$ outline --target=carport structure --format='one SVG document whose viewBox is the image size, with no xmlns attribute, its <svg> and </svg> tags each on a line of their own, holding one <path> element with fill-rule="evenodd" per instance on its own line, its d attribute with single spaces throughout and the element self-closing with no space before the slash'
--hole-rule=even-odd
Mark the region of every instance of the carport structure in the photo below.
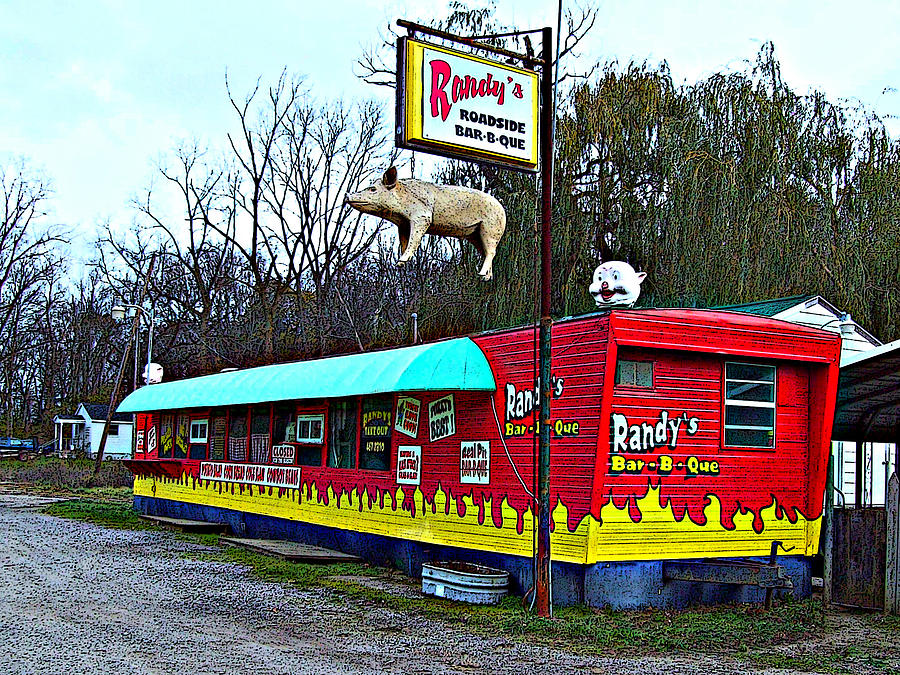
<svg viewBox="0 0 900 675">
<path fill-rule="evenodd" d="M 840 376 L 833 435 L 834 440 L 897 443 L 900 438 L 900 339 L 868 351 L 849 356 L 841 365 Z"/>
<path fill-rule="evenodd" d="M 832 601 L 843 604 L 879 608 L 896 613 L 900 612 L 900 488 L 897 471 L 900 466 L 900 339 L 865 352 L 848 356 L 841 366 L 832 440 L 856 442 L 855 509 L 834 508 L 834 490 L 826 489 L 826 511 L 830 516 L 825 524 L 826 594 Z M 885 471 L 894 470 L 889 478 L 885 508 L 862 506 L 864 442 L 894 443 L 894 460 L 885 464 Z"/>
</svg>

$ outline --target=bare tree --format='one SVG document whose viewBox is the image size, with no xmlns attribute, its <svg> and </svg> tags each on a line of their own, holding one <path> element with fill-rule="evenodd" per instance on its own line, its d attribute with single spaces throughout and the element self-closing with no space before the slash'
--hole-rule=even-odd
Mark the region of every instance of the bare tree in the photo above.
<svg viewBox="0 0 900 675">
<path fill-rule="evenodd" d="M 473 8 L 458 0 L 454 0 L 450 5 L 450 13 L 444 18 L 426 22 L 435 28 L 459 35 L 477 37 L 512 33 L 521 29 L 500 23 L 495 16 L 496 6 Z M 396 64 L 395 49 L 399 34 L 389 24 L 381 34 L 377 46 L 366 49 L 356 62 L 358 77 L 369 84 L 394 88 L 396 84 Z M 598 8 L 587 5 L 566 9 L 564 19 L 565 25 L 560 43 L 559 62 L 569 55 L 574 55 L 579 45 L 596 24 Z M 529 38 L 517 35 L 509 35 L 501 38 L 487 38 L 485 42 L 523 53 L 535 53 Z M 574 71 L 563 71 L 559 74 L 560 82 L 570 78 L 587 79 L 594 71 L 596 64 L 585 73 L 578 73 Z M 466 48 L 454 44 L 455 48 Z"/>
<path fill-rule="evenodd" d="M 218 344 L 222 338 L 221 321 L 237 318 L 227 312 L 241 302 L 240 283 L 246 272 L 238 266 L 233 244 L 236 215 L 232 203 L 224 196 L 232 171 L 206 161 L 206 152 L 195 145 L 177 147 L 169 164 L 160 166 L 163 185 L 156 190 L 148 190 L 144 198 L 134 204 L 141 217 L 139 227 L 128 236 L 117 236 L 108 228 L 101 250 L 110 249 L 111 258 L 101 257 L 101 267 L 105 276 L 123 298 L 135 303 L 136 281 L 152 255 L 159 260 L 148 290 L 148 299 L 155 306 L 160 329 L 155 350 L 177 374 L 201 371 L 224 364 L 234 365 L 233 356 L 223 356 L 229 349 Z M 172 204 L 180 205 L 174 213 L 165 208 Z"/>
<path fill-rule="evenodd" d="M 7 432 L 17 417 L 27 427 L 36 384 L 27 367 L 35 352 L 46 346 L 45 338 L 34 329 L 39 325 L 46 287 L 55 277 L 61 262 L 54 246 L 64 241 L 59 227 L 48 223 L 46 210 L 50 192 L 47 182 L 43 177 L 28 170 L 23 160 L 0 168 L 0 266 L 0 372 L 3 402 L 6 412 Z"/>
<path fill-rule="evenodd" d="M 352 111 L 339 104 L 319 107 L 302 95 L 298 81 L 288 81 L 284 73 L 275 85 L 269 88 L 262 111 L 253 105 L 260 89 L 256 87 L 241 104 L 228 92 L 242 131 L 238 136 L 228 136 L 239 170 L 227 184 L 227 196 L 239 218 L 232 232 L 219 229 L 250 270 L 249 279 L 261 325 L 262 343 L 261 360 L 272 360 L 279 339 L 278 314 L 286 303 L 305 302 L 305 291 L 311 292 L 319 327 L 328 324 L 330 291 L 344 269 L 368 250 L 375 237 L 375 227 L 342 202 L 345 194 L 371 178 L 386 153 L 381 111 L 373 104 L 362 104 Z M 319 351 L 323 350 L 327 329 L 319 332 Z M 278 346 L 298 349 L 297 343 Z"/>
</svg>

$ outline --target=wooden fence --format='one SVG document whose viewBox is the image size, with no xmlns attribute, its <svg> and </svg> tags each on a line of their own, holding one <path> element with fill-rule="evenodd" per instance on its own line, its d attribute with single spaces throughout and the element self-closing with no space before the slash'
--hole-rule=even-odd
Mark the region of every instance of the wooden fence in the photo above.
<svg viewBox="0 0 900 675">
<path fill-rule="evenodd" d="M 888 485 L 886 504 L 886 556 L 884 598 L 884 607 L 886 613 L 900 614 L 900 480 L 896 471 L 890 478 Z"/>
</svg>

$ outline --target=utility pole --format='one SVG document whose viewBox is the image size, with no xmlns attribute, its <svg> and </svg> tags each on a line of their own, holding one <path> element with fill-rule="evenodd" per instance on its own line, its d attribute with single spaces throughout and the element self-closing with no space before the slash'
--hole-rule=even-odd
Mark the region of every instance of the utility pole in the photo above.
<svg viewBox="0 0 900 675">
<path fill-rule="evenodd" d="M 134 342 L 140 325 L 141 313 L 136 311 L 129 338 L 126 342 L 113 390 L 110 399 L 107 416 L 97 453 L 94 470 L 94 474 L 98 474 L 102 466 L 102 462 L 109 431 L 110 423 L 116 407 L 120 388 L 126 364 L 130 354 L 131 346 Z M 155 254 L 151 259 L 145 276 L 143 286 L 138 304 L 142 305 L 146 296 L 155 261 Z"/>
<path fill-rule="evenodd" d="M 542 31 L 541 115 L 540 119 L 541 189 L 541 312 L 539 331 L 539 359 L 540 395 L 537 515 L 538 530 L 535 572 L 535 603 L 538 616 L 551 617 L 550 487 L 550 423 L 552 384 L 551 367 L 551 344 L 552 328 L 551 307 L 552 292 L 551 259 L 552 184 L 553 176 L 553 121 L 554 111 L 551 45 L 552 41 L 552 28 L 544 27 Z"/>
</svg>

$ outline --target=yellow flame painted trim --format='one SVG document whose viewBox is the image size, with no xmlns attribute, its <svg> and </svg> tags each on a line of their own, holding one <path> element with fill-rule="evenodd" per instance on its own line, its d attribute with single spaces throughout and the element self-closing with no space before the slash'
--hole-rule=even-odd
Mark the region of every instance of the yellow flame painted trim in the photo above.
<svg viewBox="0 0 900 675">
<path fill-rule="evenodd" d="M 586 562 L 641 560 L 769 555 L 772 540 L 780 540 L 786 548 L 795 547 L 791 555 L 814 555 L 817 551 L 822 518 L 808 520 L 798 513 L 797 521 L 793 524 L 785 517 L 777 518 L 775 500 L 760 513 L 764 526 L 762 533 L 758 534 L 753 530 L 753 513 L 734 515 L 734 529 L 728 530 L 721 525 L 721 501 L 713 494 L 706 495 L 710 502 L 704 511 L 707 525 L 697 525 L 686 516 L 681 522 L 676 521 L 670 507 L 660 508 L 659 489 L 651 487 L 646 496 L 636 501 L 643 517 L 638 524 L 632 521 L 627 508 L 618 509 L 610 502 L 601 509 L 601 522 L 591 518 Z"/>
<path fill-rule="evenodd" d="M 464 496 L 465 516 L 458 517 L 456 501 L 440 488 L 431 507 L 418 487 L 415 491 L 416 517 L 402 509 L 403 487 L 396 489 L 396 510 L 391 507 L 391 500 L 386 497 L 383 509 L 376 500 L 370 509 L 366 494 L 361 512 L 356 491 L 338 497 L 328 487 L 328 504 L 318 503 L 318 490 L 312 485 L 311 498 L 299 501 L 299 490 L 288 490 L 280 498 L 276 489 L 245 486 L 243 492 L 234 484 L 206 481 L 194 483 L 187 475 L 182 480 L 135 478 L 134 495 L 205 505 L 365 533 L 436 544 L 531 557 L 534 521 L 530 512 L 525 513 L 523 533 L 516 532 L 517 514 L 504 498 L 501 508 L 502 528 L 496 528 L 491 520 L 491 500 L 484 500 L 484 524 L 478 524 L 478 508 L 470 497 Z M 794 555 L 811 555 L 817 552 L 821 519 L 807 520 L 800 515 L 795 523 L 775 516 L 775 503 L 763 510 L 764 531 L 759 535 L 752 530 L 753 514 L 735 515 L 735 529 L 727 530 L 720 525 L 721 503 L 713 494 L 705 511 L 707 526 L 696 525 L 687 517 L 677 523 L 670 508 L 659 507 L 659 488 L 651 488 L 646 496 L 637 501 L 643 516 L 640 523 L 634 523 L 626 510 L 607 504 L 601 511 L 602 522 L 589 516 L 571 533 L 566 526 L 568 511 L 563 503 L 558 504 L 552 517 L 558 525 L 550 537 L 553 560 L 582 564 L 595 562 L 759 555 L 767 555 L 773 540 L 781 540 L 787 547 L 795 546 Z M 449 515 L 444 511 L 450 498 Z"/>
</svg>

